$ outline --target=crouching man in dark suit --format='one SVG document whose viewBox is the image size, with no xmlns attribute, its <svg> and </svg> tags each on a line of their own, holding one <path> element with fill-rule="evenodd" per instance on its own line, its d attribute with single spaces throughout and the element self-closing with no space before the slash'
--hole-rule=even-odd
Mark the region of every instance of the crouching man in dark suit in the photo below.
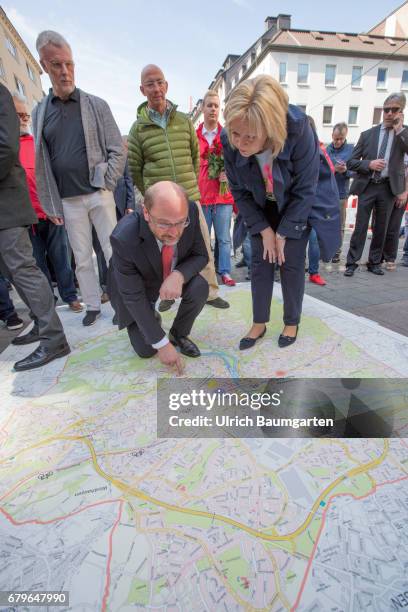
<svg viewBox="0 0 408 612">
<path fill-rule="evenodd" d="M 147 358 L 157 354 L 162 363 L 174 367 L 181 374 L 183 370 L 183 362 L 175 347 L 179 347 L 181 353 L 190 357 L 200 357 L 200 350 L 188 337 L 196 318 L 204 306 L 208 296 L 208 284 L 199 274 L 208 262 L 207 252 L 200 228 L 197 205 L 189 201 L 183 188 L 170 181 L 160 181 L 146 191 L 142 211 L 125 216 L 113 231 L 111 238 L 113 252 L 109 272 L 108 283 L 111 302 L 117 316 L 119 329 L 126 327 L 133 348 L 140 357 Z M 177 314 L 168 336 L 162 329 L 160 315 L 154 311 L 154 305 L 159 296 L 162 301 L 182 298 Z"/>
</svg>

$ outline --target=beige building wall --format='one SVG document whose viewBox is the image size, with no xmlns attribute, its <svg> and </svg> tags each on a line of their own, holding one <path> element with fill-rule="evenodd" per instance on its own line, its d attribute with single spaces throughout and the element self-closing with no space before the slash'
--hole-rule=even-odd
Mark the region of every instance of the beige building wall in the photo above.
<svg viewBox="0 0 408 612">
<path fill-rule="evenodd" d="M 26 99 L 30 111 L 42 98 L 43 94 L 40 77 L 42 73 L 41 67 L 36 61 L 20 36 L 8 18 L 4 11 L 0 6 L 0 82 L 6 86 L 11 93 L 19 91 Z"/>
</svg>

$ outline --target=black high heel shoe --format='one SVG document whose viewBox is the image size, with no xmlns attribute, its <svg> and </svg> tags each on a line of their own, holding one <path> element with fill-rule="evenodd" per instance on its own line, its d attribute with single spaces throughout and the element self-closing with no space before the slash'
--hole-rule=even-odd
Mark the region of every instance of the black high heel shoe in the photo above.
<svg viewBox="0 0 408 612">
<path fill-rule="evenodd" d="M 296 329 L 296 335 L 293 337 L 281 334 L 280 335 L 278 341 L 278 347 L 283 348 L 291 345 L 294 344 L 297 338 L 298 331 L 299 327 L 297 324 Z"/>
<path fill-rule="evenodd" d="M 245 350 L 253 347 L 256 343 L 259 340 L 265 335 L 266 331 L 266 325 L 265 328 L 261 334 L 256 338 L 245 337 L 240 340 L 239 346 L 239 350 Z"/>
</svg>

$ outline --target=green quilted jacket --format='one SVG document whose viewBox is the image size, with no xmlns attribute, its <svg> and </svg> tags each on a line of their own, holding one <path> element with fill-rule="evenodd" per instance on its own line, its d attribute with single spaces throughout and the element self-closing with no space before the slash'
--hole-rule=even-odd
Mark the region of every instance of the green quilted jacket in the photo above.
<svg viewBox="0 0 408 612">
<path fill-rule="evenodd" d="M 129 166 L 134 183 L 143 195 L 149 186 L 161 180 L 171 180 L 184 187 L 191 200 L 200 201 L 200 196 L 197 180 L 199 169 L 199 146 L 195 130 L 189 118 L 183 113 L 176 110 L 177 106 L 173 104 L 166 129 L 161 128 L 150 119 L 147 109 L 147 101 L 139 106 L 138 110 L 137 119 L 132 126 L 128 138 L 128 154 Z"/>
</svg>

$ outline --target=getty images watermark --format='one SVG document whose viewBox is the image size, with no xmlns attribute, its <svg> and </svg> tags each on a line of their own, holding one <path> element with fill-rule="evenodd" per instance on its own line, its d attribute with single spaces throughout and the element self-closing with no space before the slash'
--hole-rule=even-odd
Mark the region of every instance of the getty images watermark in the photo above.
<svg viewBox="0 0 408 612">
<path fill-rule="evenodd" d="M 408 412 L 405 399 L 406 379 L 177 379 L 159 379 L 157 390 L 157 437 L 213 437 L 375 437 L 408 436 Z"/>
<path fill-rule="evenodd" d="M 283 391 L 271 393 L 226 392 L 219 390 L 212 392 L 195 389 L 189 392 L 171 392 L 169 398 L 169 410 L 174 411 L 191 407 L 201 409 L 207 412 L 214 411 L 214 416 L 199 414 L 187 417 L 179 414 L 169 415 L 169 426 L 174 427 L 266 427 L 291 427 L 295 429 L 302 427 L 334 427 L 334 419 L 313 417 L 301 418 L 290 418 L 268 417 L 263 414 L 252 415 L 247 413 L 241 416 L 237 414 L 229 414 L 224 411 L 218 414 L 216 409 L 229 408 L 247 408 L 253 411 L 259 411 L 263 408 L 277 407 L 281 406 L 281 395 Z"/>
</svg>

